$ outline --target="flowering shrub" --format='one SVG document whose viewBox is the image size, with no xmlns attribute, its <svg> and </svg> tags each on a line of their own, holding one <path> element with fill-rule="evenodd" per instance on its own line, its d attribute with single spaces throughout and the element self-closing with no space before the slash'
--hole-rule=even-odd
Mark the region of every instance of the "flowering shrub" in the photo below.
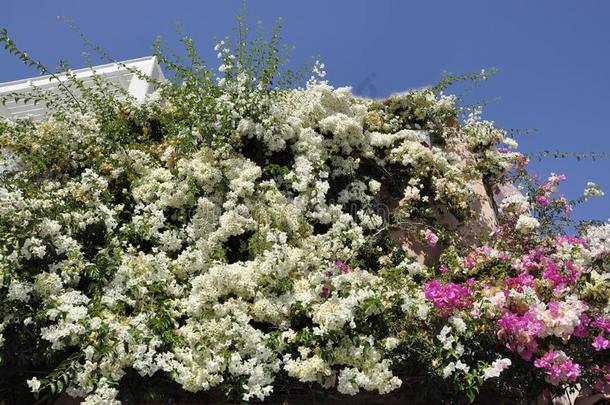
<svg viewBox="0 0 610 405">
<path fill-rule="evenodd" d="M 155 94 L 142 105 L 102 84 L 81 94 L 80 102 L 60 102 L 79 83 L 73 78 L 59 95 L 40 94 L 41 100 L 55 100 L 53 113 L 41 121 L 0 121 L 0 145 L 13 163 L 0 178 L 0 344 L 2 348 L 2 396 L 26 385 L 37 396 L 71 395 L 89 404 L 118 404 L 128 390 L 125 381 L 171 380 L 173 389 L 196 393 L 222 388 L 230 399 L 263 401 L 288 382 L 306 383 L 351 395 L 370 390 L 382 395 L 397 390 L 413 390 L 433 402 L 448 398 L 476 400 L 493 395 L 522 403 L 546 389 L 558 394 L 576 384 L 606 392 L 610 378 L 608 359 L 610 331 L 610 224 L 583 226 L 577 237 L 563 234 L 573 204 L 555 193 L 563 176 L 553 175 L 540 185 L 525 173 L 526 157 L 509 149 L 517 144 L 476 110 L 464 119 L 454 98 L 429 87 L 375 100 L 354 96 L 349 88 L 334 88 L 323 80 L 323 67 L 316 63 L 313 76 L 301 87 L 276 87 L 280 63 L 274 36 L 268 48 L 249 54 L 244 43 L 219 42 L 216 48 L 222 65 L 216 74 L 194 57 L 190 70 L 158 54 L 177 81 L 158 84 Z M 459 232 L 478 218 L 481 199 L 494 203 L 496 220 L 473 241 Z M 408 249 L 420 242 L 430 254 L 423 262 Z M 504 196 L 501 187 L 516 182 L 524 188 Z M 588 184 L 586 198 L 602 193 Z M 474 191 L 479 183 L 489 191 L 482 196 Z"/>
</svg>

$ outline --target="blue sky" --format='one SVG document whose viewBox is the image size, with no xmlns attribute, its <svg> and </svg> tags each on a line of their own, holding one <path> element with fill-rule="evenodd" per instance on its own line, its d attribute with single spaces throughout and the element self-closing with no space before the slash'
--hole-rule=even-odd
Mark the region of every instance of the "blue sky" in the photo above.
<svg viewBox="0 0 610 405">
<path fill-rule="evenodd" d="M 537 132 L 517 138 L 524 152 L 546 150 L 610 152 L 610 98 L 610 2 L 606 0 L 469 1 L 311 0 L 301 2 L 281 0 L 249 0 L 249 16 L 252 21 L 261 20 L 270 28 L 278 17 L 284 17 L 283 35 L 287 43 L 295 46 L 290 59 L 298 62 L 317 55 L 326 65 L 330 82 L 335 85 L 351 85 L 364 95 L 382 97 L 395 92 L 435 83 L 442 72 L 465 73 L 491 67 L 498 68 L 498 74 L 475 91 L 472 100 L 498 99 L 486 107 L 484 117 L 505 128 L 535 128 Z M 160 34 L 172 45 L 178 41 L 174 23 L 181 22 L 185 32 L 196 40 L 203 56 L 212 61 L 213 39 L 230 35 L 240 8 L 240 0 L 205 1 L 109 0 L 98 2 L 75 0 L 34 1 L 2 0 L 0 27 L 7 27 L 20 47 L 53 68 L 61 58 L 74 67 L 83 66 L 81 52 L 85 50 L 81 40 L 56 16 L 67 15 L 92 39 L 118 60 L 149 55 L 152 41 Z M 542 176 L 552 172 L 567 174 L 568 180 L 562 190 L 570 198 L 578 198 L 588 180 L 597 182 L 607 193 L 606 197 L 595 199 L 576 209 L 575 218 L 607 219 L 610 215 L 610 159 L 578 161 L 574 159 L 546 159 L 540 163 L 533 161 L 531 168 Z M 24 78 L 35 74 L 10 55 L 0 53 L 0 82 Z"/>
</svg>

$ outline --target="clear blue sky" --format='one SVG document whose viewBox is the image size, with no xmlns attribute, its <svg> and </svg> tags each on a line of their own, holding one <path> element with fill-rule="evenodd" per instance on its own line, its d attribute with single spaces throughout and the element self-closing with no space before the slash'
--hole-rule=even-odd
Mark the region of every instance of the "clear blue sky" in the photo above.
<svg viewBox="0 0 610 405">
<path fill-rule="evenodd" d="M 284 39 L 295 47 L 293 61 L 304 61 L 310 56 L 318 56 L 326 63 L 329 79 L 333 85 L 351 85 L 365 95 L 381 97 L 394 92 L 435 83 L 442 72 L 465 73 L 491 67 L 499 68 L 499 74 L 475 92 L 475 99 L 500 98 L 486 108 L 484 116 L 505 128 L 537 128 L 536 133 L 517 138 L 525 152 L 549 149 L 572 151 L 610 151 L 610 0 L 588 0 L 434 1 L 310 0 L 301 2 L 281 0 L 249 0 L 249 13 L 252 21 L 262 20 L 269 28 L 279 16 L 284 17 Z M 172 43 L 176 42 L 175 21 L 182 22 L 185 31 L 197 41 L 204 56 L 211 60 L 213 40 L 230 34 L 240 7 L 239 0 L 206 1 L 108 0 L 101 2 L 77 0 L 34 1 L 3 0 L 0 9 L 0 27 L 8 28 L 19 46 L 51 67 L 56 67 L 59 59 L 66 59 L 74 68 L 83 65 L 80 53 L 85 49 L 80 40 L 56 16 L 67 15 L 90 37 L 118 60 L 148 55 L 153 40 L 159 34 Z M 606 197 L 592 200 L 576 210 L 575 217 L 605 219 L 610 216 L 610 160 L 586 161 L 547 159 L 541 163 L 533 162 L 532 168 L 542 176 L 552 171 L 569 175 L 563 190 L 569 198 L 579 197 L 588 179 L 597 182 L 606 192 Z M 14 80 L 35 74 L 9 55 L 0 53 L 0 81 Z"/>
</svg>

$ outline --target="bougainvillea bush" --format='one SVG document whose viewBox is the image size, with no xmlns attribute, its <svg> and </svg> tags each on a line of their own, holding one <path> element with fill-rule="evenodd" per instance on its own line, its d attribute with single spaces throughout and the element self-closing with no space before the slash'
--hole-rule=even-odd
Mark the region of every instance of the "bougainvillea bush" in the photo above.
<svg viewBox="0 0 610 405">
<path fill-rule="evenodd" d="M 153 83 L 158 90 L 142 105 L 101 80 L 91 88 L 72 77 L 54 94 L 38 91 L 31 96 L 52 110 L 45 120 L 0 120 L 0 146 L 7 159 L 0 181 L 0 328 L 1 360 L 0 395 L 8 402 L 71 396 L 90 404 L 111 404 L 146 398 L 172 398 L 188 393 L 200 398 L 215 391 L 228 401 L 263 401 L 297 386 L 350 396 L 369 391 L 380 397 L 402 391 L 426 403 L 498 400 L 516 404 L 574 389 L 593 393 L 610 391 L 610 223 L 573 226 L 569 218 L 573 204 L 602 192 L 591 183 L 580 201 L 569 201 L 558 193 L 561 174 L 540 180 L 526 174 L 527 157 L 515 150 L 516 142 L 474 110 L 467 112 L 439 86 L 409 91 L 379 101 L 355 96 L 349 87 L 335 88 L 324 81 L 323 65 L 316 63 L 310 78 L 303 85 L 282 86 L 285 74 L 275 34 L 268 44 L 220 41 L 215 48 L 221 63 L 219 70 L 206 68 L 194 54 L 192 41 L 184 39 L 191 60 L 186 66 L 157 54 L 173 81 Z M 480 216 L 483 196 L 491 205 L 495 218 L 473 238 L 462 232 Z M 19 51 L 4 32 L 2 41 L 26 62 L 41 66 Z M 416 245 L 423 246 L 424 257 L 413 254 Z"/>
</svg>

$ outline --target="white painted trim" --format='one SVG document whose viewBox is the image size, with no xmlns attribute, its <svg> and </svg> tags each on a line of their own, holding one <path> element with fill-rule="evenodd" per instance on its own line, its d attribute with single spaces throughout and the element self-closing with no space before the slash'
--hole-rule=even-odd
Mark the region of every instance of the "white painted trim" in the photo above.
<svg viewBox="0 0 610 405">
<path fill-rule="evenodd" d="M 147 81 L 140 78 L 133 74 L 129 86 L 128 91 L 140 104 L 145 100 L 146 95 L 150 93 L 151 84 Z M 141 64 L 138 68 L 140 68 L 142 72 L 152 79 L 156 79 L 153 75 L 155 70 L 156 59 L 153 57 L 152 59 Z"/>
<path fill-rule="evenodd" d="M 128 84 L 122 86 L 140 103 L 144 102 L 146 96 L 154 90 L 150 83 L 137 77 L 129 69 L 137 69 L 155 81 L 164 81 L 165 78 L 155 56 L 149 56 L 141 58 L 101 65 L 70 71 L 77 79 L 84 80 L 94 75 L 111 78 L 117 75 L 126 75 Z M 67 80 L 67 75 L 59 74 L 56 79 L 50 75 L 0 83 L 0 95 L 13 92 L 26 94 L 34 87 L 46 90 L 52 90 L 58 87 L 60 82 Z M 41 117 L 46 113 L 46 107 L 39 105 L 35 106 L 32 104 L 31 108 L 20 108 L 16 111 L 14 103 L 9 106 L 0 106 L 0 115 L 9 118 L 20 118 L 28 116 Z"/>
</svg>

